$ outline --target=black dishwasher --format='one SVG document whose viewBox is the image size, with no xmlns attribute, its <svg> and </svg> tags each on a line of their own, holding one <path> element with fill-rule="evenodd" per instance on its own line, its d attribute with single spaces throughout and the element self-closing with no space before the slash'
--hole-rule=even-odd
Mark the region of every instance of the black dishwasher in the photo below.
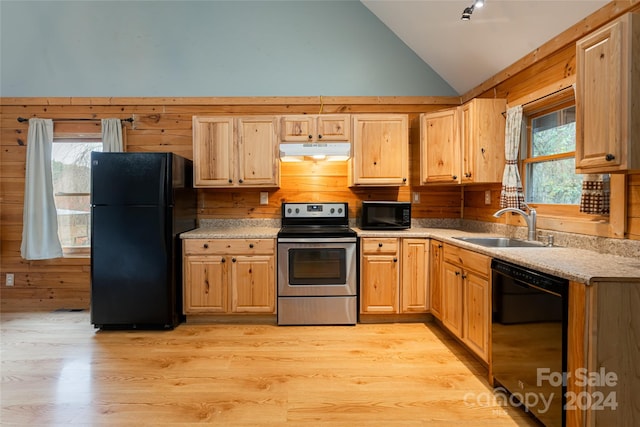
<svg viewBox="0 0 640 427">
<path fill-rule="evenodd" d="M 568 281 L 557 277 L 503 261 L 494 259 L 492 263 L 492 373 L 496 391 L 504 392 L 505 400 L 509 404 L 520 407 L 529 412 L 548 427 L 565 425 L 564 407 L 566 387 L 565 383 L 568 304 Z"/>
</svg>

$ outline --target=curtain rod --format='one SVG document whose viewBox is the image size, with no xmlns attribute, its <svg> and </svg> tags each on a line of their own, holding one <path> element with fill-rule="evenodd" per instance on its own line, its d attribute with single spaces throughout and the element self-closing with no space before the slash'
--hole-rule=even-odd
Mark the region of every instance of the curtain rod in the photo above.
<svg viewBox="0 0 640 427">
<path fill-rule="evenodd" d="M 60 118 L 58 119 L 51 119 L 54 121 L 97 121 L 101 119 L 81 118 Z M 24 122 L 28 122 L 28 118 L 19 117 L 18 116 L 17 121 L 21 123 Z M 132 123 L 134 122 L 134 117 L 123 119 L 119 119 L 122 121 Z"/>
</svg>

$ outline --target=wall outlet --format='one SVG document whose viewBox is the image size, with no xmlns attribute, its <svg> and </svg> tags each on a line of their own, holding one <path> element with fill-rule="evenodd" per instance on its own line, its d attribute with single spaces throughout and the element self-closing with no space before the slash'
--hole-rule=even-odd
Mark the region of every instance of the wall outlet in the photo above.
<svg viewBox="0 0 640 427">
<path fill-rule="evenodd" d="M 260 192 L 260 204 L 263 205 L 268 205 L 269 202 L 268 197 L 268 192 Z"/>
<path fill-rule="evenodd" d="M 484 201 L 485 205 L 490 205 L 491 203 L 491 192 L 490 190 L 486 190 L 485 192 L 485 196 Z"/>
<path fill-rule="evenodd" d="M 419 203 L 420 201 L 420 193 L 418 192 L 413 192 L 412 195 L 412 203 Z"/>
<path fill-rule="evenodd" d="M 10 273 L 7 273 L 6 276 L 6 286 L 14 286 L 14 274 Z"/>
</svg>

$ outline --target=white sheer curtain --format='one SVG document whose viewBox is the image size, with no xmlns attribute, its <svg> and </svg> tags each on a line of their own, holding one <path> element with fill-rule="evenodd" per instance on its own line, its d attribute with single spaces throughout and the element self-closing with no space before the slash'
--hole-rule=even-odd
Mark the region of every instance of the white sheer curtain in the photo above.
<svg viewBox="0 0 640 427">
<path fill-rule="evenodd" d="M 23 217 L 23 228 L 21 248 L 21 256 L 28 260 L 36 260 L 62 257 L 63 253 L 58 234 L 57 212 L 54 199 L 51 164 L 53 137 L 53 121 L 49 119 L 42 119 L 30 118 L 29 123 L 27 142 L 27 151 L 25 189 Z"/>
<path fill-rule="evenodd" d="M 103 152 L 123 152 L 123 146 L 122 127 L 120 119 L 101 119 L 102 132 Z"/>
<path fill-rule="evenodd" d="M 520 143 L 522 123 L 522 106 L 518 105 L 507 110 L 505 137 L 505 152 L 506 164 L 503 176 L 500 200 L 500 207 L 503 208 L 509 207 L 523 209 L 526 205 L 524 199 L 523 189 L 518 169 L 518 159 L 520 147 Z"/>
</svg>

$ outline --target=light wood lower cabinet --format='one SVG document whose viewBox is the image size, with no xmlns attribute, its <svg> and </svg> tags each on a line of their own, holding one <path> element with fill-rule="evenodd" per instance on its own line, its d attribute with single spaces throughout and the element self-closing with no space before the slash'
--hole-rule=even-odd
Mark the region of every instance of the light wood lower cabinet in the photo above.
<svg viewBox="0 0 640 427">
<path fill-rule="evenodd" d="M 486 256 L 451 245 L 444 244 L 444 258 L 442 274 L 442 301 L 441 320 L 443 324 L 449 331 L 462 340 L 464 344 L 486 362 L 489 360 L 491 320 L 490 295 L 490 269 L 491 259 Z"/>
<path fill-rule="evenodd" d="M 430 310 L 434 317 L 441 320 L 442 318 L 442 280 L 443 258 L 443 242 L 436 240 L 430 240 L 429 265 L 429 278 L 430 300 Z"/>
<path fill-rule="evenodd" d="M 426 313 L 429 308 L 428 277 L 429 249 L 429 239 L 389 238 L 361 238 L 361 247 L 360 308 L 360 314 L 393 314 Z"/>
<path fill-rule="evenodd" d="M 275 239 L 185 239 L 183 243 L 184 253 L 183 304 L 184 314 L 226 314 L 255 313 L 270 314 L 275 313 Z"/>
</svg>

